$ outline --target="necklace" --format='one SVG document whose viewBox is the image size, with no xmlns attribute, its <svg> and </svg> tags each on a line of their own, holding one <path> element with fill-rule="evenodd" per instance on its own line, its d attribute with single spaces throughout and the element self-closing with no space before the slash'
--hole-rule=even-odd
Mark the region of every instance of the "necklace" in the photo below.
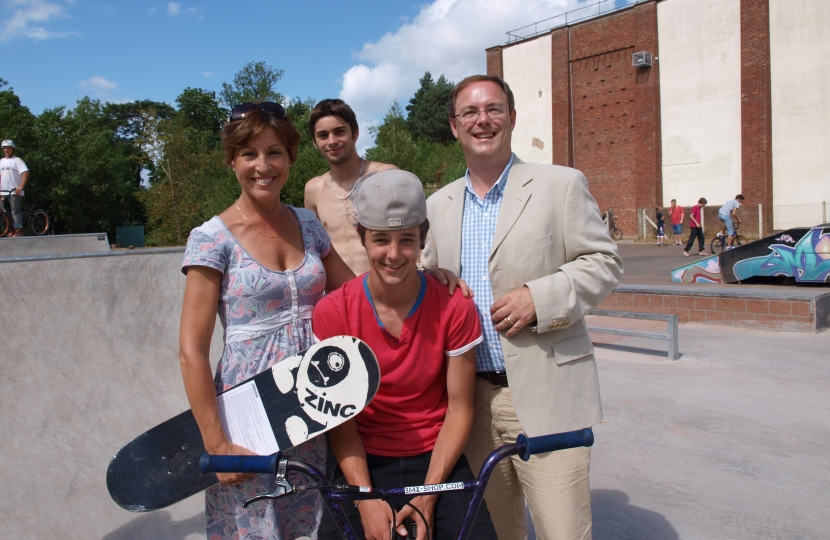
<svg viewBox="0 0 830 540">
<path fill-rule="evenodd" d="M 286 229 L 282 232 L 276 235 L 272 235 L 266 234 L 260 231 L 252 224 L 241 210 L 237 202 L 235 205 L 237 209 L 248 224 L 259 234 L 266 237 L 271 238 L 278 238 L 288 233 L 292 225 L 292 221 L 290 217 L 285 209 L 285 205 L 281 204 L 282 209 L 288 218 L 288 225 Z"/>
<path fill-rule="evenodd" d="M 360 169 L 354 184 L 349 192 L 343 197 L 341 197 L 335 192 L 334 187 L 333 177 L 331 171 L 329 171 L 330 181 L 330 185 L 332 192 L 337 199 L 343 201 L 349 199 L 353 194 L 359 183 L 362 173 L 365 161 L 362 157 Z"/>
</svg>

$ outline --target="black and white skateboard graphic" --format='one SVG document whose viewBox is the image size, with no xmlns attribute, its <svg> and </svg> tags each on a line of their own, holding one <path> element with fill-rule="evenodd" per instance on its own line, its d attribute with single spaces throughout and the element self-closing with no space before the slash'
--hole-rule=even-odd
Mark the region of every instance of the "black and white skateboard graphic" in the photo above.
<svg viewBox="0 0 830 540">
<path fill-rule="evenodd" d="M 260 455 L 270 455 L 296 446 L 348 420 L 358 413 L 371 401 L 379 387 L 380 373 L 375 355 L 363 341 L 349 336 L 337 336 L 321 342 L 292 357 L 288 358 L 217 396 L 223 426 L 231 441 L 247 448 Z M 110 462 L 107 473 L 107 486 L 114 501 L 122 507 L 133 512 L 144 512 L 163 508 L 205 489 L 218 482 L 215 475 L 201 473 L 198 465 L 201 454 L 205 452 L 200 432 L 191 411 L 186 411 L 144 433 L 122 448 Z"/>
</svg>

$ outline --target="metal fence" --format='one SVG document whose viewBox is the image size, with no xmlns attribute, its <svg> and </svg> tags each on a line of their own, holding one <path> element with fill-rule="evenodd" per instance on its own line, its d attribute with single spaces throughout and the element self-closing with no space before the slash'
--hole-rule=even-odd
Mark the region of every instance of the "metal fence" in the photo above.
<svg viewBox="0 0 830 540">
<path fill-rule="evenodd" d="M 764 237 L 776 231 L 780 231 L 795 227 L 811 227 L 828 222 L 828 210 L 826 201 L 817 203 L 789 205 L 773 205 L 773 212 L 772 223 L 765 222 L 761 217 L 762 209 L 761 205 L 744 203 L 738 211 L 741 222 L 738 229 L 740 234 L 751 241 Z M 703 213 L 704 236 L 710 238 L 719 232 L 723 226 L 717 215 L 720 204 L 705 206 Z M 653 239 L 656 233 L 654 222 L 656 218 L 653 208 L 638 210 L 638 237 Z M 687 239 L 689 232 L 689 219 L 691 207 L 684 207 L 683 237 Z M 668 209 L 663 209 L 666 236 L 670 238 L 672 234 Z M 770 221 L 767 215 L 766 221 Z"/>
<path fill-rule="evenodd" d="M 828 223 L 827 205 L 826 201 L 816 203 L 785 205 L 773 205 L 774 227 L 777 230 L 783 230 L 795 227 L 811 227 L 820 224 Z"/>
<path fill-rule="evenodd" d="M 653 0 L 600 0 L 600 1 L 530 24 L 523 27 L 506 32 L 509 43 L 523 40 L 554 29 L 630 7 L 634 5 Z"/>
</svg>

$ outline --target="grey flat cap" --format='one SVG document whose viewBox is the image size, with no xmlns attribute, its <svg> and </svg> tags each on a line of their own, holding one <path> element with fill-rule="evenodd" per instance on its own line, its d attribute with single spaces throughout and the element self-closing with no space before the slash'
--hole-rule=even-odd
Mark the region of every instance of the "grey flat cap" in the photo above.
<svg viewBox="0 0 830 540">
<path fill-rule="evenodd" d="M 418 177 L 411 173 L 400 170 L 389 170 L 366 177 L 359 189 L 355 204 L 358 214 L 358 222 L 367 229 L 384 231 L 405 229 L 421 225 L 426 219 L 427 211 L 423 187 Z"/>
</svg>

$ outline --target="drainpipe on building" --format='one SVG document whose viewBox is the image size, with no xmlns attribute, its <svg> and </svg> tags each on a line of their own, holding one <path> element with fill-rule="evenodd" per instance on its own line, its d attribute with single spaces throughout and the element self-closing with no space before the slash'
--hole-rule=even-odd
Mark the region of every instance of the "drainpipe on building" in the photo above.
<svg viewBox="0 0 830 540">
<path fill-rule="evenodd" d="M 764 238 L 763 237 L 763 223 L 762 204 L 758 203 L 758 239 Z"/>
</svg>

